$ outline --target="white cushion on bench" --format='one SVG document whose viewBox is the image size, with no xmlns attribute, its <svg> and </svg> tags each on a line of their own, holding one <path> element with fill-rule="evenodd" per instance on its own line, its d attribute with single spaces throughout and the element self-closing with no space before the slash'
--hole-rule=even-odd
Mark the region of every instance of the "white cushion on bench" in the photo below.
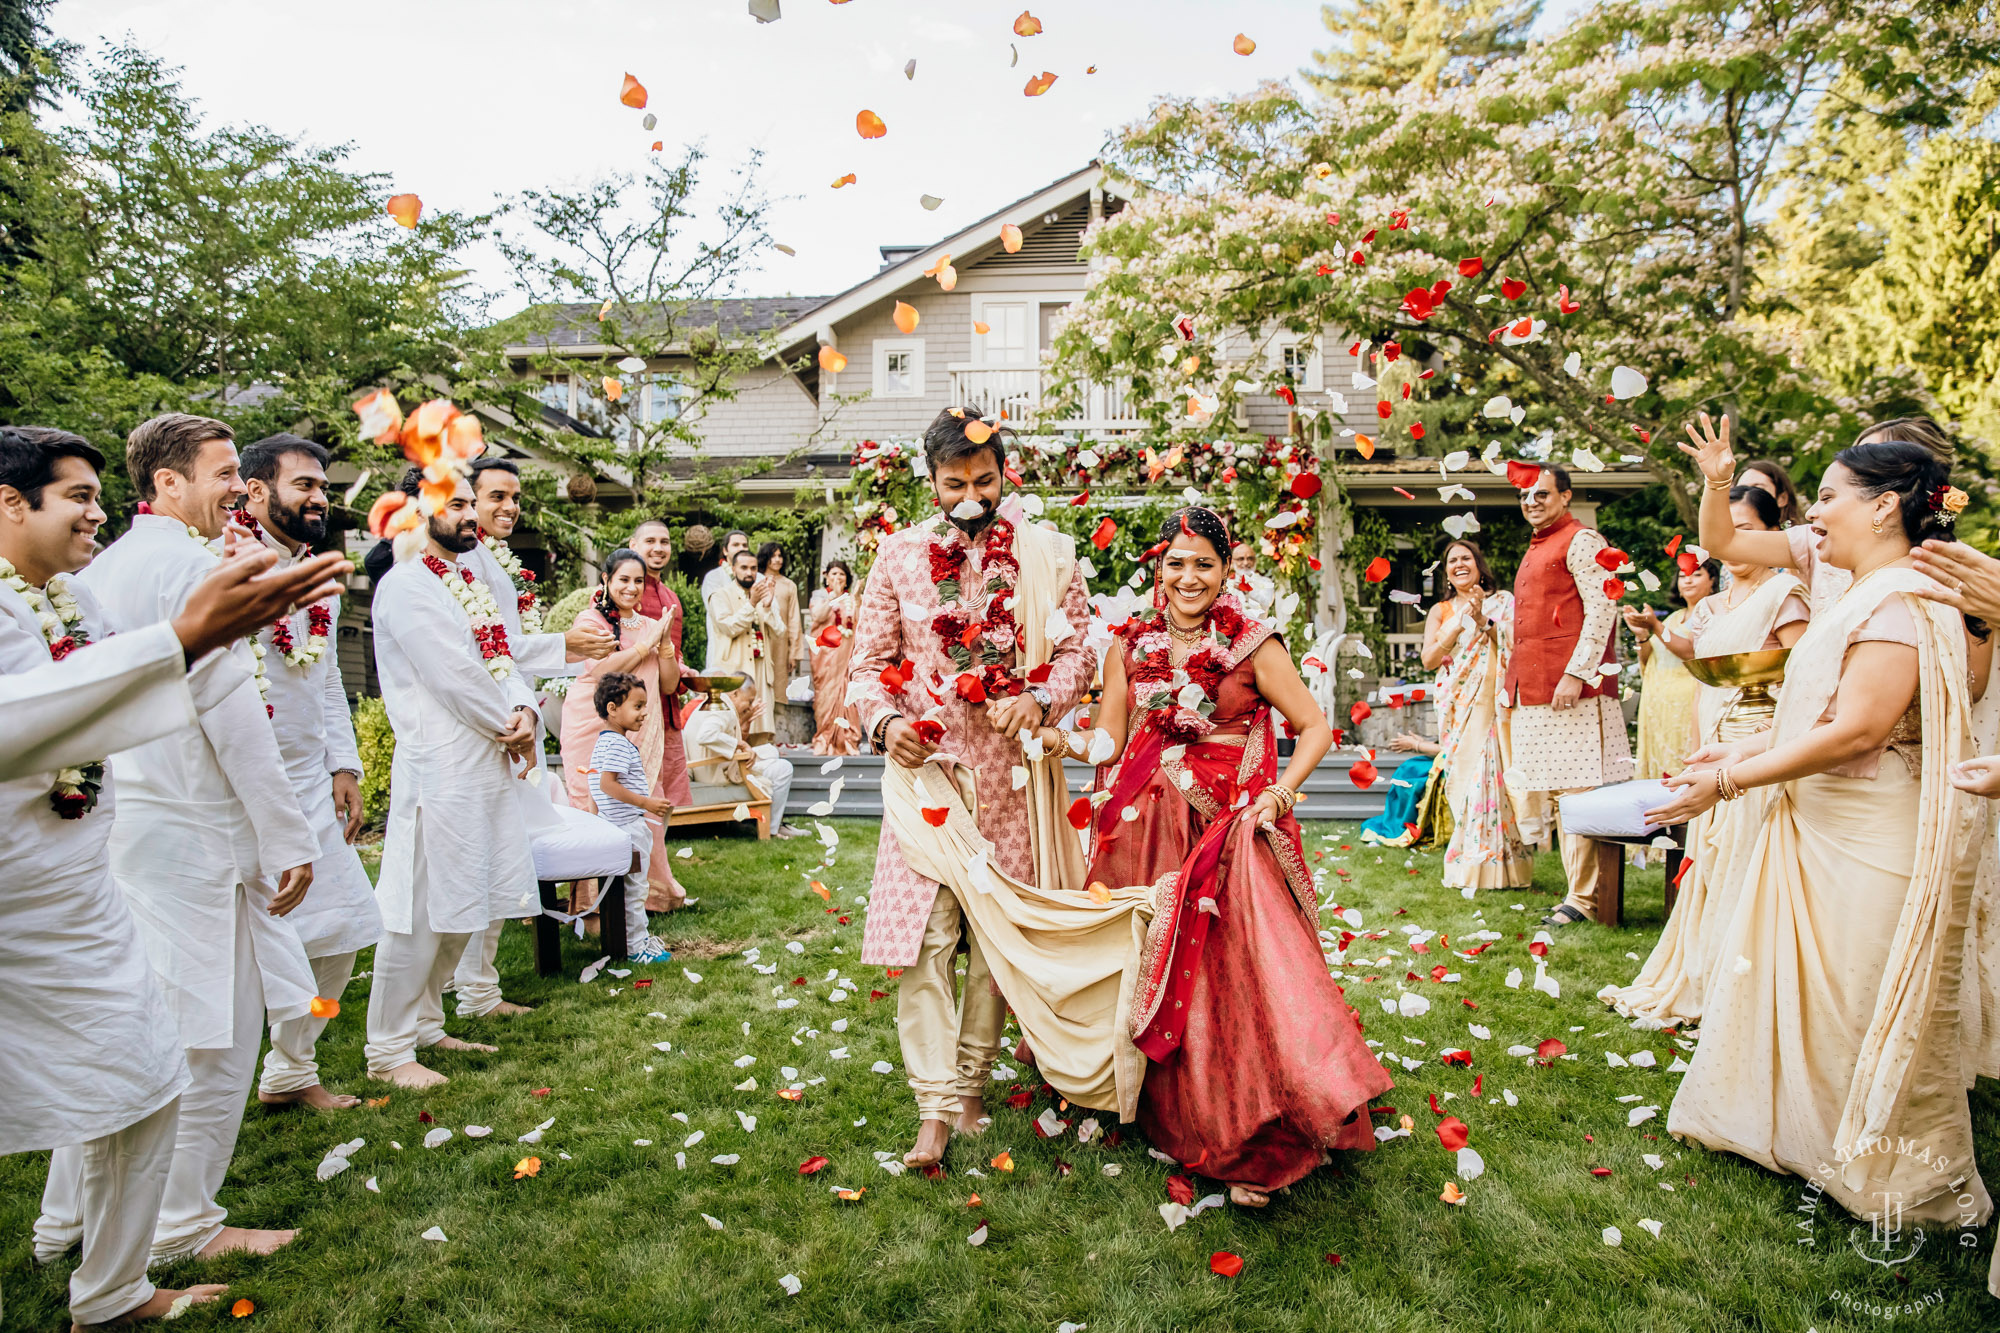
<svg viewBox="0 0 2000 1333">
<path fill-rule="evenodd" d="M 1645 811 L 1668 805 L 1674 793 L 1660 780 L 1637 780 L 1564 796 L 1560 798 L 1561 828 L 1565 834 L 1596 838 L 1645 838 L 1657 833 L 1661 826 L 1649 824 L 1642 818 Z"/>
<path fill-rule="evenodd" d="M 596 815 L 564 805 L 550 805 L 558 820 L 557 826 L 533 836 L 531 846 L 537 879 L 558 882 L 605 877 L 625 873 L 631 865 L 633 843 L 625 831 Z"/>
</svg>

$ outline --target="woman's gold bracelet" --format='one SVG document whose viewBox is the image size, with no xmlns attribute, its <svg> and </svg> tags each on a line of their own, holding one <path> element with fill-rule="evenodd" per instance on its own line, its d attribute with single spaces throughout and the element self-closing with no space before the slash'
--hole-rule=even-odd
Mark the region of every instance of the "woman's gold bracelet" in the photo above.
<svg viewBox="0 0 2000 1333">
<path fill-rule="evenodd" d="M 1740 797 L 1744 790 L 1736 784 L 1730 771 L 1726 766 L 1715 770 L 1715 776 L 1717 795 L 1721 800 L 1732 801 Z"/>
<path fill-rule="evenodd" d="M 1735 485 L 1734 478 L 1719 482 L 1711 478 L 1704 478 L 1705 488 L 1712 490 L 1726 490 L 1733 489 Z"/>
<path fill-rule="evenodd" d="M 1295 806 L 1299 798 L 1297 793 L 1282 783 L 1274 782 L 1268 788 L 1278 799 L 1282 808 L 1280 813 L 1289 813 Z"/>
</svg>

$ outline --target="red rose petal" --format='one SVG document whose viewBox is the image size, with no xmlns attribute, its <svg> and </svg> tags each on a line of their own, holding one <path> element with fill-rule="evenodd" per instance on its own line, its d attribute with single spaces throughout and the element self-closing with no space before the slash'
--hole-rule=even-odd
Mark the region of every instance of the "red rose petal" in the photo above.
<svg viewBox="0 0 2000 1333">
<path fill-rule="evenodd" d="M 1228 1251 L 1218 1251 L 1211 1254 L 1210 1267 L 1212 1272 L 1225 1277 L 1235 1277 L 1241 1272 L 1245 1263 L 1241 1256 Z"/>
</svg>

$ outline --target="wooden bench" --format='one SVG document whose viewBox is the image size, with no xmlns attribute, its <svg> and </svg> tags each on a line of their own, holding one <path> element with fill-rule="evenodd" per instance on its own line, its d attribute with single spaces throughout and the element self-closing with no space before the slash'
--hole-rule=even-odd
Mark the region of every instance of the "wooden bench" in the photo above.
<svg viewBox="0 0 2000 1333">
<path fill-rule="evenodd" d="M 1664 896 L 1665 914 L 1670 917 L 1675 905 L 1685 857 L 1684 844 L 1686 824 L 1670 827 L 1652 835 L 1623 838 L 1597 838 L 1598 872 L 1595 920 L 1601 925 L 1622 926 L 1622 905 L 1627 847 L 1651 847 L 1654 839 L 1663 834 L 1675 840 L 1676 846 L 1666 851 Z"/>
</svg>

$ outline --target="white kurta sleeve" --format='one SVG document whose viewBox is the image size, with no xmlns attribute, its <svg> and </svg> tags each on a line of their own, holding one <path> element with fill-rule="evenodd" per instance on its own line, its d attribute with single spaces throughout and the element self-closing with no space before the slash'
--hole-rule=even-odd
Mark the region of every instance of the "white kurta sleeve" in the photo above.
<svg viewBox="0 0 2000 1333">
<path fill-rule="evenodd" d="M 1597 530 L 1585 528 L 1573 538 L 1566 553 L 1566 565 L 1583 602 L 1583 623 L 1576 648 L 1565 669 L 1566 674 L 1594 684 L 1608 642 L 1618 620 L 1617 604 L 1606 595 L 1603 584 L 1609 575 L 1596 560 L 1597 554 L 1606 548 L 1607 542 Z"/>
<path fill-rule="evenodd" d="M 555 633 L 519 635 L 511 644 L 517 669 L 526 675 L 543 677 L 573 674 L 566 661 L 567 652 L 564 635 Z"/>
<path fill-rule="evenodd" d="M 169 624 L 163 623 L 105 639 L 30 671 L 0 676 L 0 782 L 95 761 L 118 751 L 142 745 L 190 725 L 196 716 L 180 641 Z M 0 634 L 21 634 L 19 627 L 0 619 Z"/>
<path fill-rule="evenodd" d="M 273 878 L 285 870 L 314 861 L 320 854 L 319 839 L 302 811 L 288 775 L 261 695 L 253 682 L 245 682 L 215 707 L 199 714 L 200 725 L 233 792 L 243 806 L 256 836 L 260 868 Z"/>
<path fill-rule="evenodd" d="M 329 657 L 325 673 L 323 704 L 324 731 L 326 738 L 327 770 L 329 774 L 346 771 L 361 775 L 363 771 L 351 715 L 336 654 Z"/>
<path fill-rule="evenodd" d="M 734 639 L 750 631 L 754 624 L 759 623 L 758 608 L 746 598 L 731 597 L 729 585 L 725 584 L 704 595 L 704 602 L 709 616 L 715 628 L 728 638 Z M 711 658 L 715 655 L 711 648 Z"/>
</svg>

